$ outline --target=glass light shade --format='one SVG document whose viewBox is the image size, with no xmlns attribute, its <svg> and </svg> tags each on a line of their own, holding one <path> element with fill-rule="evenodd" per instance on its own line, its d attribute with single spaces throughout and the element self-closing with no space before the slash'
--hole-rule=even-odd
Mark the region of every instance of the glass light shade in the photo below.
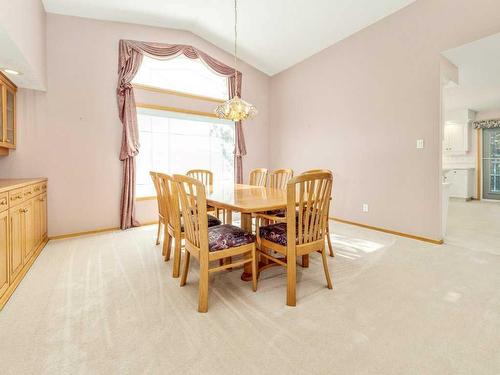
<svg viewBox="0 0 500 375">
<path fill-rule="evenodd" d="M 220 118 L 232 121 L 241 121 L 256 116 L 258 112 L 255 106 L 243 100 L 236 95 L 231 99 L 217 106 L 215 110 L 215 114 Z"/>
</svg>

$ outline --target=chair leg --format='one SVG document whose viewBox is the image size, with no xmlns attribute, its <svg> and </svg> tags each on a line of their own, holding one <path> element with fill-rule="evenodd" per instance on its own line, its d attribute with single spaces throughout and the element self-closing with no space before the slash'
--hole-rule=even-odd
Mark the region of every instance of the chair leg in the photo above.
<svg viewBox="0 0 500 375">
<path fill-rule="evenodd" d="M 189 269 L 190 259 L 190 255 L 189 251 L 186 250 L 186 253 L 184 259 L 184 266 L 182 272 L 180 283 L 180 286 L 183 287 L 186 283 Z"/>
<path fill-rule="evenodd" d="M 200 264 L 199 285 L 199 297 L 198 312 L 203 313 L 208 312 L 208 281 L 209 275 L 208 268 L 208 264 L 201 259 L 200 260 Z"/>
<path fill-rule="evenodd" d="M 173 270 L 173 277 L 175 278 L 179 277 L 180 268 L 181 260 L 181 240 L 176 238 L 175 241 L 174 257 Z"/>
<path fill-rule="evenodd" d="M 287 306 L 296 306 L 296 256 L 287 256 Z"/>
<path fill-rule="evenodd" d="M 252 262 L 252 288 L 255 293 L 257 290 L 257 261 L 255 245 L 254 245 L 251 252 Z"/>
<path fill-rule="evenodd" d="M 161 226 L 161 222 L 159 222 L 158 225 L 157 234 L 156 245 L 159 245 L 160 243 L 160 238 Z"/>
<path fill-rule="evenodd" d="M 167 262 L 167 255 L 170 256 L 170 250 L 172 242 L 172 238 L 165 227 L 163 243 L 162 250 L 162 254 Z"/>
<path fill-rule="evenodd" d="M 165 225 L 164 238 L 164 259 L 165 261 L 169 261 L 170 259 L 172 243 L 173 238 L 170 235 L 166 226 Z M 177 243 L 177 241 L 175 238 L 175 242 Z"/>
<path fill-rule="evenodd" d="M 326 237 L 327 235 L 327 240 L 329 249 L 329 253 L 330 257 L 335 257 L 335 255 L 332 244 L 329 230 L 327 228 Z"/>
<path fill-rule="evenodd" d="M 309 254 L 304 254 L 306 255 L 302 255 L 302 261 L 301 266 L 304 268 L 308 268 L 309 266 Z"/>
<path fill-rule="evenodd" d="M 328 267 L 327 259 L 326 256 L 326 252 L 325 248 L 323 248 L 321 253 L 322 255 L 323 266 L 327 283 L 327 285 L 329 289 L 333 289 L 333 287 L 329 272 Z"/>
</svg>

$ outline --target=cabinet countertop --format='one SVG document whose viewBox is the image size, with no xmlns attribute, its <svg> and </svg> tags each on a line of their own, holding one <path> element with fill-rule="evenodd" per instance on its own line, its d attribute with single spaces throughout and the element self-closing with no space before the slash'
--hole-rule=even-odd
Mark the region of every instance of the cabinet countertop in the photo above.
<svg viewBox="0 0 500 375">
<path fill-rule="evenodd" d="M 0 193 L 11 190 L 37 183 L 47 181 L 47 178 L 25 178 L 23 179 L 0 179 Z"/>
</svg>

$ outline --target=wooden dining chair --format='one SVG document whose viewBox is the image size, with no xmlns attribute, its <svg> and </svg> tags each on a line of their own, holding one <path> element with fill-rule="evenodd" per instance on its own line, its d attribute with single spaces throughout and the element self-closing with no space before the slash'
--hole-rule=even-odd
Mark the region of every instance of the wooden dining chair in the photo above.
<svg viewBox="0 0 500 375">
<path fill-rule="evenodd" d="M 327 217 L 327 211 L 332 189 L 333 178 L 331 173 L 321 172 L 300 175 L 290 180 L 287 186 L 287 204 L 286 223 L 278 223 L 261 227 L 257 235 L 258 252 L 264 258 L 287 268 L 287 305 L 296 306 L 296 256 L 302 256 L 321 251 L 323 267 L 328 288 L 333 288 L 329 272 L 325 249 L 325 221 Z M 284 256 L 280 258 L 268 254 L 266 250 L 273 251 Z"/>
<path fill-rule="evenodd" d="M 270 172 L 269 174 L 269 187 L 277 189 L 286 189 L 288 183 L 293 177 L 293 170 L 291 169 L 280 169 Z"/>
<path fill-rule="evenodd" d="M 206 188 L 209 188 L 213 186 L 213 174 L 214 173 L 209 170 L 199 169 L 191 169 L 193 170 L 189 170 L 186 174 L 187 176 L 195 179 L 203 183 Z"/>
<path fill-rule="evenodd" d="M 156 245 L 160 245 L 160 238 L 162 225 L 165 226 L 166 220 L 166 214 L 164 208 L 164 206 L 162 206 L 160 201 L 161 195 L 159 186 L 159 182 L 158 173 L 153 171 L 150 171 L 150 175 L 152 179 L 155 188 L 158 211 L 158 227 L 157 232 Z"/>
<path fill-rule="evenodd" d="M 326 219 L 326 229 L 325 227 L 326 233 L 326 237 L 329 249 L 329 254 L 331 257 L 335 257 L 335 253 L 332 244 L 331 240 L 329 222 L 329 217 L 327 221 Z M 314 169 L 303 172 L 304 174 L 315 173 L 319 173 L 323 172 L 330 173 L 333 175 L 332 171 L 327 169 Z M 330 206 L 331 200 L 329 202 L 328 211 L 328 215 L 330 211 Z"/>
<path fill-rule="evenodd" d="M 183 175 L 174 175 L 174 179 L 178 188 L 184 221 L 185 231 L 185 247 L 186 251 L 180 284 L 182 286 L 186 285 L 191 255 L 198 260 L 200 269 L 199 274 L 199 287 L 198 312 L 208 312 L 208 284 L 209 274 L 231 268 L 243 265 L 251 262 L 252 268 L 252 287 L 255 292 L 257 287 L 255 236 L 238 227 L 226 224 L 212 227 L 208 227 L 207 219 L 205 186 L 199 181 Z M 215 261 L 239 255 L 243 256 L 243 260 L 238 260 L 228 264 L 220 265 L 217 261 L 214 267 L 211 263 Z"/>
<path fill-rule="evenodd" d="M 293 177 L 293 169 L 277 169 L 279 170 L 272 171 L 269 175 L 269 187 L 282 190 L 286 189 L 288 183 Z M 256 213 L 256 233 L 261 224 L 268 225 L 275 222 L 285 222 L 286 209 L 278 209 L 276 210 L 269 211 L 262 213 Z"/>
<path fill-rule="evenodd" d="M 256 168 L 258 169 L 254 169 L 250 172 L 249 179 L 249 185 L 257 186 L 261 186 L 265 187 L 267 185 L 267 181 L 268 171 L 266 168 Z"/>
<path fill-rule="evenodd" d="M 166 222 L 164 234 L 163 254 L 166 262 L 170 259 L 172 244 L 172 239 L 174 243 L 174 260 L 172 276 L 175 278 L 179 277 L 180 269 L 181 253 L 182 241 L 185 237 L 185 229 L 183 223 L 179 202 L 179 196 L 176 185 L 172 177 L 166 174 L 158 173 L 159 186 L 162 196 L 161 200 L 166 214 Z M 207 222 L 209 226 L 215 226 L 221 224 L 220 220 L 211 215 L 207 215 Z"/>
</svg>

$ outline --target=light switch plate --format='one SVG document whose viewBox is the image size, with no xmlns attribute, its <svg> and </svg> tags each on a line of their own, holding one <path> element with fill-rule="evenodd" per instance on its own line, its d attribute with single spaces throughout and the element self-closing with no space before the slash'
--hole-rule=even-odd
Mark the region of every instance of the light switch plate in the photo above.
<svg viewBox="0 0 500 375">
<path fill-rule="evenodd" d="M 416 148 L 419 149 L 423 149 L 424 147 L 424 140 L 422 139 L 418 139 L 416 143 Z"/>
<path fill-rule="evenodd" d="M 362 206 L 362 211 L 366 213 L 367 212 L 369 211 L 369 207 L 367 203 L 364 203 Z"/>
</svg>

